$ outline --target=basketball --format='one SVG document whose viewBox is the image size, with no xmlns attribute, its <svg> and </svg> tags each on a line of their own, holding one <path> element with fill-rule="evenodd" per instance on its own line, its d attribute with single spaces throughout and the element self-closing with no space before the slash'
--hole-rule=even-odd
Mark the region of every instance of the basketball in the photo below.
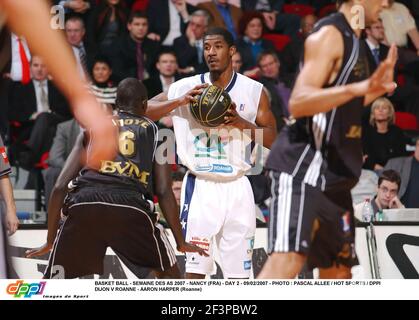
<svg viewBox="0 0 419 320">
<path fill-rule="evenodd" d="M 204 90 L 202 94 L 196 97 L 196 100 L 190 103 L 190 109 L 191 113 L 197 122 L 204 126 L 209 127 L 215 127 L 221 125 L 224 121 L 224 117 L 231 104 L 232 100 L 228 93 L 221 88 L 214 85 L 210 85 Z"/>
</svg>

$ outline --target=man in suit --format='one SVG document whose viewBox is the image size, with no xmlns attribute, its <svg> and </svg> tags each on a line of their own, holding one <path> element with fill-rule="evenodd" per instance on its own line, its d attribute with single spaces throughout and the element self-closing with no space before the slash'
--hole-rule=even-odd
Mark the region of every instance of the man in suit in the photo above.
<svg viewBox="0 0 419 320">
<path fill-rule="evenodd" d="M 366 28 L 365 32 L 367 37 L 366 36 L 365 42 L 369 50 L 367 50 L 367 55 L 370 68 L 370 72 L 373 72 L 377 67 L 381 61 L 385 60 L 389 51 L 389 47 L 384 44 L 385 40 L 385 36 L 384 29 L 381 19 L 370 26 Z"/>
<path fill-rule="evenodd" d="M 149 37 L 154 40 L 160 41 L 162 46 L 166 47 L 165 50 L 172 50 L 173 48 L 174 40 L 183 34 L 190 19 L 190 14 L 197 9 L 193 5 L 187 4 L 185 0 L 154 0 L 149 2 L 149 5 L 146 12 L 150 22 L 150 32 Z"/>
<path fill-rule="evenodd" d="M 14 144 L 13 150 L 15 159 L 19 157 L 20 165 L 26 169 L 31 169 L 34 163 L 38 161 L 43 153 L 50 148 L 57 124 L 72 117 L 67 101 L 48 78 L 48 71 L 41 57 L 37 56 L 32 56 L 30 67 L 32 76 L 32 81 L 25 85 L 18 83 L 14 86 L 10 93 L 9 104 L 9 120 L 21 122 L 26 129 L 21 131 Z M 23 141 L 30 139 L 24 148 Z M 25 153 L 20 152 L 23 148 L 27 149 Z"/>
<path fill-rule="evenodd" d="M 52 146 L 49 153 L 49 158 L 47 162 L 49 166 L 46 170 L 43 171 L 43 174 L 45 186 L 45 195 L 46 203 L 47 205 L 52 190 L 59 175 L 64 165 L 64 164 L 72 149 L 80 132 L 80 126 L 76 120 L 72 119 L 61 123 L 57 127 L 57 129 Z"/>
<path fill-rule="evenodd" d="M 178 69 L 178 65 L 177 61 L 176 56 L 173 52 L 163 52 L 159 54 L 157 64 L 156 62 L 156 67 L 158 71 L 158 75 L 151 77 L 143 82 L 147 89 L 148 95 L 150 98 L 155 96 L 163 92 L 167 92 L 171 84 L 177 80 L 176 74 Z"/>
<path fill-rule="evenodd" d="M 200 73 L 204 73 L 208 71 L 208 68 L 204 60 L 203 53 L 203 36 L 208 28 L 210 17 L 208 13 L 203 10 L 196 10 L 191 16 L 190 21 L 186 29 L 186 33 L 174 40 L 174 50 L 178 59 L 178 63 L 180 68 L 179 72 L 188 76 Z"/>
<path fill-rule="evenodd" d="M 84 39 L 86 32 L 85 28 L 85 24 L 82 18 L 78 15 L 74 15 L 69 17 L 66 21 L 65 26 L 65 32 L 67 41 L 71 47 L 73 51 L 74 56 L 76 60 L 78 68 L 80 74 L 83 79 L 90 79 L 89 71 L 92 64 L 92 55 L 87 49 L 88 47 L 84 41 Z"/>
<path fill-rule="evenodd" d="M 133 77 L 142 80 L 147 79 L 151 74 L 155 72 L 155 65 L 160 48 L 159 43 L 146 37 L 149 29 L 149 21 L 146 15 L 140 12 L 132 12 L 129 17 L 127 26 L 129 34 L 122 36 L 116 41 L 110 57 L 113 68 L 113 73 L 119 81 L 128 77 Z"/>
<path fill-rule="evenodd" d="M 419 208 L 419 199 L 418 195 L 419 185 L 419 138 L 417 138 L 415 151 L 413 156 L 407 157 L 402 157 L 391 159 L 388 161 L 384 169 L 385 170 L 392 169 L 399 173 L 401 177 L 401 183 L 399 191 L 399 197 L 404 204 L 408 208 Z"/>
<path fill-rule="evenodd" d="M 236 40 L 238 35 L 238 30 L 239 21 L 242 15 L 242 11 L 239 7 L 229 4 L 228 0 L 215 0 L 207 2 L 201 3 L 197 7 L 201 9 L 205 10 L 209 13 L 211 17 L 211 21 L 209 27 L 221 27 L 227 29 L 233 36 Z"/>
</svg>

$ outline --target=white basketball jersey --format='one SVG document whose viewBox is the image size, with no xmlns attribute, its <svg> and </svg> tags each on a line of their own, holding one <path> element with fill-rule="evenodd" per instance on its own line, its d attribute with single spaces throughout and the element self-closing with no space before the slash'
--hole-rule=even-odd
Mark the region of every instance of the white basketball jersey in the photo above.
<svg viewBox="0 0 419 320">
<path fill-rule="evenodd" d="M 229 181 L 234 180 L 246 174 L 251 168 L 250 158 L 253 144 L 249 135 L 244 133 L 237 128 L 229 127 L 222 129 L 205 127 L 196 122 L 189 110 L 189 105 L 177 107 L 172 113 L 176 140 L 177 154 L 182 163 L 195 175 L 205 179 L 219 181 Z M 260 97 L 262 89 L 262 84 L 240 74 L 233 72 L 233 76 L 225 90 L 229 93 L 233 102 L 235 102 L 239 115 L 246 120 L 254 124 L 257 114 Z M 209 73 L 205 73 L 179 80 L 170 86 L 168 93 L 168 100 L 180 97 L 197 85 L 204 83 L 211 83 Z"/>
</svg>

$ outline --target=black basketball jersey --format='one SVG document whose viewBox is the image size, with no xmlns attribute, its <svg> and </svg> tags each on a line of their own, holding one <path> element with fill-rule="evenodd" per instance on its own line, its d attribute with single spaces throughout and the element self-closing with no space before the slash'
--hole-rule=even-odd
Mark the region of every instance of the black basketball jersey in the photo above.
<svg viewBox="0 0 419 320">
<path fill-rule="evenodd" d="M 118 152 L 114 159 L 105 159 L 101 161 L 101 166 L 99 170 L 93 170 L 87 166 L 82 169 L 79 176 L 73 182 L 74 187 L 82 187 L 105 188 L 101 191 L 116 190 L 131 190 L 142 193 L 146 197 L 150 199 L 152 195 L 152 176 L 154 157 L 158 139 L 157 133 L 158 131 L 157 126 L 148 118 L 120 111 L 113 121 L 119 130 L 118 144 L 119 148 Z M 94 137 L 89 138 L 94 140 Z"/>
<path fill-rule="evenodd" d="M 267 161 L 266 167 L 273 170 L 288 173 L 298 180 L 314 186 L 320 186 L 324 188 L 332 184 L 343 183 L 349 187 L 355 184 L 359 178 L 362 166 L 361 120 L 362 116 L 364 97 L 359 97 L 326 113 L 322 113 L 309 117 L 299 118 L 292 125 L 285 127 L 278 136 L 271 149 L 270 155 Z M 363 43 L 356 35 L 342 13 L 337 13 L 320 20 L 312 32 L 316 32 L 325 26 L 333 25 L 341 32 L 344 43 L 344 54 L 341 68 L 334 83 L 325 87 L 339 86 L 365 80 L 369 75 L 369 71 L 366 53 Z"/>
</svg>

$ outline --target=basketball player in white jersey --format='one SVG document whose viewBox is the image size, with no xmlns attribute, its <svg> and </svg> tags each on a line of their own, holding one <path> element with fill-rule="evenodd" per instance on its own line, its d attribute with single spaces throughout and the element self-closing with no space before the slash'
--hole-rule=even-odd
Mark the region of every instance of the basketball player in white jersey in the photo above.
<svg viewBox="0 0 419 320">
<path fill-rule="evenodd" d="M 225 278 L 249 278 L 251 270 L 256 218 L 254 199 L 250 183 L 245 175 L 252 167 L 245 151 L 250 150 L 253 142 L 258 142 L 269 148 L 276 135 L 275 121 L 270 109 L 268 98 L 259 83 L 233 71 L 231 58 L 236 51 L 231 34 L 223 28 L 214 28 L 207 31 L 204 37 L 204 57 L 211 72 L 182 79 L 172 84 L 167 94 L 161 94 L 150 100 L 147 115 L 155 121 L 170 112 L 173 116 L 177 153 L 181 161 L 189 170 L 183 181 L 181 201 L 181 223 L 186 240 L 208 250 L 210 257 L 203 257 L 187 253 L 186 278 L 201 278 L 214 273 L 214 246 L 218 247 L 222 272 Z M 228 92 L 234 103 L 225 117 L 223 126 L 214 129 L 201 126 L 193 119 L 188 106 L 194 95 L 201 93 L 204 83 L 213 84 L 223 88 Z M 260 134 L 261 138 L 255 139 Z"/>
</svg>

